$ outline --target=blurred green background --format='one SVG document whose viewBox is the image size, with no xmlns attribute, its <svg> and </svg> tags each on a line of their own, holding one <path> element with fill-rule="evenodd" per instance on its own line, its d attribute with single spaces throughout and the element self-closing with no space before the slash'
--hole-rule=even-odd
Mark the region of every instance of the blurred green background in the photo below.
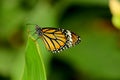
<svg viewBox="0 0 120 80">
<path fill-rule="evenodd" d="M 29 23 L 32 24 L 37 24 L 42 27 L 58 27 L 70 30 L 76 33 L 81 36 L 81 44 L 77 45 L 58 54 L 49 53 L 46 49 L 41 50 L 45 53 L 46 57 L 50 56 L 51 58 L 45 58 L 47 63 L 47 76 L 48 80 L 75 80 L 96 79 L 120 79 L 120 30 L 114 26 L 111 20 L 112 19 L 112 15 L 109 8 L 109 0 L 0 0 L 0 80 L 19 80 L 20 78 L 23 74 L 25 59 L 25 51 L 27 40 L 27 33 L 26 28 L 27 28 L 25 24 Z M 40 47 L 46 46 L 44 45 L 40 45 Z"/>
</svg>

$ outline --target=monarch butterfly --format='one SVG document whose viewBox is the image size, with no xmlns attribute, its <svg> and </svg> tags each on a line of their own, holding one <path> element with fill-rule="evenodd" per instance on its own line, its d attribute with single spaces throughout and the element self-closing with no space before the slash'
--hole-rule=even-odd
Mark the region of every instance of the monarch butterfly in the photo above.
<svg viewBox="0 0 120 80">
<path fill-rule="evenodd" d="M 46 27 L 48 28 L 42 28 L 37 25 L 35 27 L 35 34 L 39 35 L 38 36 L 38 38 L 36 39 L 42 38 L 42 39 L 44 42 L 48 50 L 54 53 L 56 53 L 64 50 L 65 49 L 66 49 L 75 45 L 79 43 L 80 43 L 81 40 L 79 36 L 75 34 L 75 33 L 68 30 L 63 29 L 59 28 L 52 28 Z"/>
</svg>

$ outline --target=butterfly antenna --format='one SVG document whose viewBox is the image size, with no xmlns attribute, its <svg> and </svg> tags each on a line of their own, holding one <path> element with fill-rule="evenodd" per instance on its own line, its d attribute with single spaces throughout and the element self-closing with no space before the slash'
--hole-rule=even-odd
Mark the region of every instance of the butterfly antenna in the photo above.
<svg viewBox="0 0 120 80">
<path fill-rule="evenodd" d="M 36 27 L 36 24 L 32 24 L 29 23 L 25 24 L 26 26 L 31 25 L 35 25 Z M 27 32 L 33 32 L 35 30 L 31 30 L 27 29 Z M 35 34 L 35 33 L 34 32 L 34 34 Z"/>
<path fill-rule="evenodd" d="M 36 28 L 39 27 L 37 24 L 32 24 L 29 23 L 25 25 L 35 25 Z"/>
<path fill-rule="evenodd" d="M 37 24 L 32 24 L 28 23 L 25 25 L 36 25 L 37 27 Z"/>
</svg>

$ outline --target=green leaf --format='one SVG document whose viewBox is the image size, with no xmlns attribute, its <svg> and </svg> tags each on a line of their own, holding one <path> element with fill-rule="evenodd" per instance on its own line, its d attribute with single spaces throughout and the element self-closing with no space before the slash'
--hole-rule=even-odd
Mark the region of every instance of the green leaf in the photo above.
<svg viewBox="0 0 120 80">
<path fill-rule="evenodd" d="M 25 55 L 25 67 L 24 71 L 23 80 L 47 80 L 46 77 L 46 73 L 44 64 L 43 60 L 43 56 L 41 55 L 42 53 L 41 54 L 40 49 L 38 43 L 35 41 L 34 40 L 32 37 L 29 37 L 28 40 L 28 42 Z"/>
</svg>

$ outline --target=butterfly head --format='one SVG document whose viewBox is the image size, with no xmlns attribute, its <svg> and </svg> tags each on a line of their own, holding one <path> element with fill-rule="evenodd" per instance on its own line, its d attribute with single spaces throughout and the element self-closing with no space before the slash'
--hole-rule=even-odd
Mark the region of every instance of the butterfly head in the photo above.
<svg viewBox="0 0 120 80">
<path fill-rule="evenodd" d="M 36 34 L 38 34 L 38 36 L 41 36 L 42 34 L 42 30 L 41 32 L 42 27 L 41 29 L 38 25 L 35 26 Z"/>
</svg>

